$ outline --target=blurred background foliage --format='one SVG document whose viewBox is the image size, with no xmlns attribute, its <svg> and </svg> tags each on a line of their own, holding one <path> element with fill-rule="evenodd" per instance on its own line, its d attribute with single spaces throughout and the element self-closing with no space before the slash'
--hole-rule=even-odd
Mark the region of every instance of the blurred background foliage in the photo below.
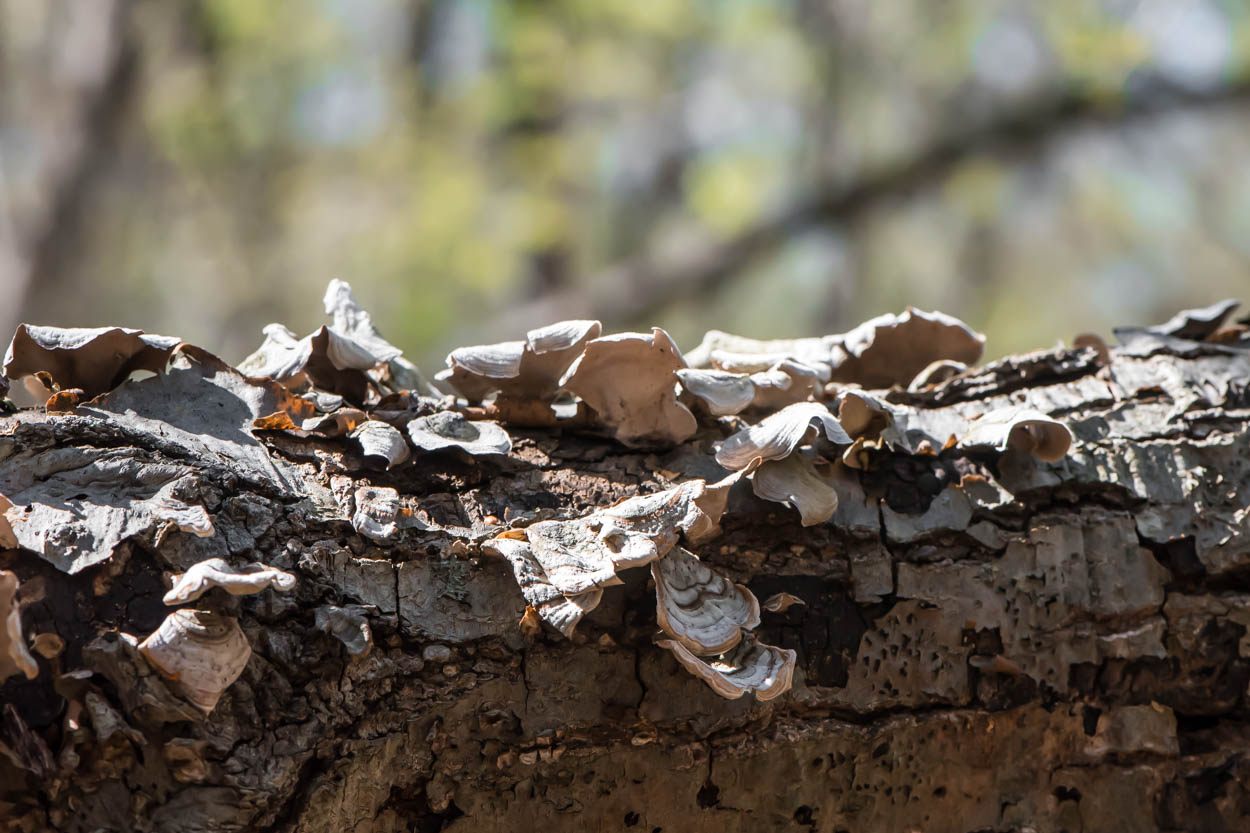
<svg viewBox="0 0 1250 833">
<path fill-rule="evenodd" d="M 990 356 L 1047 346 L 1082 331 L 1163 320 L 1175 310 L 1250 291 L 1250 6 L 1222 0 L 1049 0 L 1045 2 L 800 0 L 0 0 L 0 303 L 7 332 L 19 319 L 64 325 L 122 324 L 183 337 L 237 361 L 260 343 L 263 324 L 280 320 L 302 333 L 321 323 L 321 292 L 332 277 L 348 280 L 387 336 L 431 373 L 451 346 L 516 338 L 528 328 L 565 317 L 601 317 L 610 331 L 663 325 L 687 348 L 710 326 L 761 337 L 831 333 L 908 304 L 952 312 L 988 333 Z"/>
</svg>

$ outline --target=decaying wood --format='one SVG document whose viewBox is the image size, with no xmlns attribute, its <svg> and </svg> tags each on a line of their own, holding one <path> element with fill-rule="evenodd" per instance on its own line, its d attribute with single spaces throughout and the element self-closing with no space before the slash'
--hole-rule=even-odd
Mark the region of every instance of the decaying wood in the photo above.
<svg viewBox="0 0 1250 833">
<path fill-rule="evenodd" d="M 732 474 L 716 462 L 716 447 L 746 423 L 702 415 L 697 433 L 682 444 L 630 449 L 606 431 L 512 426 L 507 454 L 412 448 L 408 459 L 374 453 L 342 432 L 300 429 L 326 422 L 278 383 L 247 378 L 200 351 L 175 349 L 168 370 L 64 410 L 23 410 L 0 422 L 0 491 L 10 502 L 0 567 L 17 577 L 21 634 L 39 673 L 15 673 L 0 685 L 0 817 L 7 829 L 27 831 L 503 831 L 522 830 L 759 831 L 1196 831 L 1245 829 L 1250 811 L 1248 688 L 1250 671 L 1250 349 L 1200 331 L 1135 330 L 1121 347 L 1046 351 L 1003 360 L 930 385 L 876 392 L 897 421 L 861 419 L 845 464 L 814 448 L 805 454 L 837 495 L 833 518 L 805 526 L 796 508 L 760 499 L 747 474 L 727 483 L 724 514 L 689 532 L 647 531 L 669 549 L 679 540 L 726 583 L 685 567 L 750 628 L 730 652 L 795 651 L 792 690 L 725 699 L 683 668 L 659 626 L 651 571 L 621 570 L 566 638 L 528 609 L 511 565 L 487 541 L 522 543 L 533 524 L 596 518 L 614 501 Z M 239 625 L 251 655 L 208 714 L 146 659 L 140 644 L 183 602 Z M 983 413 L 1029 412 L 1068 426 L 1073 444 L 1052 463 L 1034 454 L 1043 434 L 962 430 Z M 396 427 L 448 410 L 429 398 L 393 396 L 369 403 L 372 418 Z M 338 392 L 359 397 L 370 383 L 359 367 Z M 665 592 L 688 592 L 683 574 Z"/>
</svg>

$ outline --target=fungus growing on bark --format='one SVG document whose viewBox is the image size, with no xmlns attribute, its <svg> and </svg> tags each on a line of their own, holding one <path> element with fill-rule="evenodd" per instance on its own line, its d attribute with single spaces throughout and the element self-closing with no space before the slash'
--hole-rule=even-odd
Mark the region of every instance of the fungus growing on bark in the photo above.
<svg viewBox="0 0 1250 833">
<path fill-rule="evenodd" d="M 397 429 L 385 422 L 378 420 L 366 420 L 351 430 L 348 436 L 360 449 L 366 463 L 380 469 L 388 469 L 407 460 L 410 455 L 408 446 L 402 435 Z"/>
<path fill-rule="evenodd" d="M 793 404 L 734 434 L 722 443 L 715 454 L 717 462 L 730 469 L 754 468 L 751 478 L 753 490 L 761 498 L 790 505 L 799 510 L 804 526 L 823 522 L 831 518 L 837 507 L 836 491 L 817 469 L 818 459 L 814 453 L 795 453 L 800 444 L 818 439 L 821 433 L 831 442 L 842 445 L 851 445 L 851 438 L 830 411 L 819 402 Z"/>
<path fill-rule="evenodd" d="M 580 518 L 539 522 L 523 529 L 510 530 L 482 544 L 484 550 L 508 559 L 528 604 L 543 618 L 567 636 L 584 613 L 598 605 L 602 588 L 622 583 L 617 571 L 647 565 L 669 552 L 684 533 L 702 541 L 714 530 L 725 504 L 725 492 L 714 487 L 710 495 L 705 481 L 693 480 L 661 492 L 629 498 Z"/>
<path fill-rule="evenodd" d="M 402 351 L 382 338 L 372 324 L 370 316 L 353 299 L 349 285 L 342 281 L 331 280 L 324 301 L 326 313 L 332 317 L 334 323 L 322 326 L 308 336 L 299 339 L 287 326 L 273 322 L 262 329 L 266 339 L 258 349 L 239 364 L 238 369 L 249 376 L 273 379 L 294 390 L 310 384 L 324 391 L 341 395 L 358 404 L 376 399 L 379 390 L 418 389 L 425 393 L 427 387 L 414 365 L 402 358 Z"/>
<path fill-rule="evenodd" d="M 478 402 L 498 391 L 497 405 L 532 402 L 549 405 L 559 389 L 562 376 L 582 351 L 587 342 L 601 334 L 601 322 L 590 320 L 570 320 L 529 331 L 525 340 L 457 348 L 446 357 L 448 368 L 436 375 L 435 379 L 448 383 L 471 402 Z"/>
<path fill-rule="evenodd" d="M 858 383 L 866 388 L 886 388 L 896 384 L 906 385 L 935 360 L 953 360 L 970 366 L 980 359 L 984 348 L 985 336 L 974 331 L 958 319 L 940 312 L 926 312 L 909 307 L 901 314 L 885 314 L 869 320 L 843 335 L 835 352 L 833 381 Z"/>
<path fill-rule="evenodd" d="M 741 640 L 733 649 L 721 656 L 713 658 L 698 657 L 675 639 L 659 639 L 656 644 L 671 651 L 678 662 L 693 674 L 703 680 L 719 695 L 727 699 L 737 699 L 749 692 L 754 692 L 757 700 L 766 701 L 775 698 L 790 688 L 797 656 L 796 651 L 763 644 L 752 636 Z"/>
<path fill-rule="evenodd" d="M 296 579 L 293 574 L 256 562 L 235 566 L 220 558 L 211 558 L 196 564 L 184 573 L 176 574 L 172 577 L 172 586 L 162 599 L 166 605 L 174 605 L 194 601 L 214 587 L 219 587 L 232 595 L 245 595 L 258 593 L 268 588 L 286 592 L 294 587 Z"/>
<path fill-rule="evenodd" d="M 967 370 L 969 365 L 960 361 L 946 359 L 939 359 L 932 362 L 915 375 L 907 387 L 908 392 L 915 392 L 930 386 L 942 383 Z"/>
<path fill-rule="evenodd" d="M 251 655 L 251 648 L 236 619 L 211 612 L 184 608 L 169 614 L 158 628 L 139 645 L 139 649 L 151 665 L 173 683 L 183 696 L 206 715 L 210 714 L 224 691 L 241 675 Z"/>
<path fill-rule="evenodd" d="M 721 416 L 738 414 L 751 405 L 756 393 L 755 384 L 748 375 L 715 369 L 691 368 L 680 368 L 675 371 L 683 389 L 703 404 L 712 415 Z"/>
<path fill-rule="evenodd" d="M 498 423 L 491 421 L 470 421 L 461 414 L 453 411 L 443 411 L 432 415 L 413 419 L 407 425 L 408 434 L 415 446 L 426 451 L 439 451 L 455 448 L 474 456 L 507 455 L 512 447 L 510 436 Z"/>
<path fill-rule="evenodd" d="M 699 400 L 711 414 L 719 416 L 737 414 L 748 408 L 771 410 L 819 396 L 823 390 L 823 381 L 828 378 L 827 372 L 791 359 L 780 359 L 762 369 L 748 374 L 721 369 L 682 368 L 676 372 L 684 390 Z"/>
<path fill-rule="evenodd" d="M 12 675 L 21 672 L 30 680 L 37 676 L 38 668 L 35 660 L 26 646 L 21 624 L 20 609 L 16 599 L 19 581 L 15 573 L 8 571 L 0 570 L 0 682 Z"/>
<path fill-rule="evenodd" d="M 1025 408 L 1008 408 L 990 412 L 974 421 L 960 439 L 960 446 L 988 445 L 1001 451 L 1012 450 L 1031 453 L 1040 460 L 1053 463 L 1066 455 L 1073 441 L 1071 431 L 1063 424 L 1036 410 Z"/>
<path fill-rule="evenodd" d="M 371 375 L 378 384 L 391 391 L 409 390 L 423 394 L 433 394 L 437 393 L 424 379 L 415 364 L 403 357 L 401 351 L 384 339 L 372 322 L 371 315 L 357 303 L 347 282 L 333 278 L 329 283 L 323 301 L 325 313 L 332 317 L 332 329 L 347 336 L 377 357 L 389 356 L 383 364 L 371 370 Z"/>
<path fill-rule="evenodd" d="M 735 470 L 745 468 L 757 458 L 764 461 L 782 459 L 788 456 L 799 444 L 816 436 L 822 431 L 827 439 L 835 444 L 848 445 L 851 439 L 828 408 L 819 403 L 795 403 L 732 435 L 719 446 L 716 453 L 716 461 L 727 468 Z"/>
<path fill-rule="evenodd" d="M 675 640 L 697 655 L 712 655 L 724 653 L 734 647 L 742 638 L 742 631 L 754 629 L 759 623 L 760 608 L 756 597 L 744 586 L 735 584 L 706 566 L 693 554 L 678 545 L 650 566 L 656 587 L 657 623 Z"/>
<path fill-rule="evenodd" d="M 805 601 L 795 595 L 785 592 L 779 592 L 769 597 L 761 606 L 762 610 L 770 612 L 784 612 L 794 605 L 806 605 Z"/>
<path fill-rule="evenodd" d="M 158 372 L 163 370 L 171 352 L 181 341 L 176 338 L 144 333 L 140 330 L 116 327 L 90 328 L 64 328 L 19 324 L 6 352 L 3 371 L 7 378 L 15 380 L 32 375 L 51 382 L 58 389 L 81 389 L 86 398 L 94 397 L 119 385 L 133 372 L 139 370 Z"/>
<path fill-rule="evenodd" d="M 398 522 L 400 511 L 400 502 L 397 490 L 390 487 L 363 486 L 356 489 L 354 495 L 354 508 L 351 521 L 354 529 L 359 533 L 376 541 L 385 542 L 393 540 L 398 531 Z"/>
<path fill-rule="evenodd" d="M 669 445 L 683 442 L 695 433 L 698 423 L 688 408 L 677 400 L 675 371 L 686 366 L 679 349 L 664 330 L 655 327 L 651 334 L 623 333 L 590 340 L 560 381 L 560 385 L 578 395 L 612 431 L 617 440 L 630 447 L 654 443 Z"/>
<path fill-rule="evenodd" d="M 753 491 L 762 499 L 789 505 L 799 511 L 802 526 L 810 526 L 824 522 L 833 517 L 838 505 L 837 494 L 831 482 L 819 473 L 814 455 L 800 449 L 783 459 L 766 461 L 760 464 L 751 476 Z"/>
<path fill-rule="evenodd" d="M 499 537 L 482 543 L 483 551 L 505 558 L 512 567 L 515 579 L 529 608 L 535 611 L 539 617 L 565 636 L 571 637 L 576 626 L 583 616 L 598 605 L 602 597 L 602 589 L 597 587 L 579 594 L 566 595 L 554 586 L 526 541 L 513 538 Z"/>
<path fill-rule="evenodd" d="M 871 389 L 909 384 L 926 367 L 937 360 L 950 360 L 969 365 L 979 360 L 983 350 L 985 338 L 954 317 L 938 312 L 925 312 L 908 307 L 902 314 L 885 314 L 865 322 L 847 333 L 795 339 L 756 340 L 714 330 L 708 332 L 699 346 L 690 352 L 689 363 L 692 367 L 713 367 L 731 371 L 759 371 L 785 360 L 796 361 L 816 371 L 822 379 L 842 383 L 855 383 Z"/>
</svg>

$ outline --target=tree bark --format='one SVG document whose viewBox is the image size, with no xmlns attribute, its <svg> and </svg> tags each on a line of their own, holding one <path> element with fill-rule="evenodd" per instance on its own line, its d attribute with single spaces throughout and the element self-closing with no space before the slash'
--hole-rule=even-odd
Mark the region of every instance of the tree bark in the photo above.
<svg viewBox="0 0 1250 833">
<path fill-rule="evenodd" d="M 0 813 L 5 829 L 75 831 L 495 831 L 536 830 L 743 831 L 1205 831 L 1246 829 L 1250 805 L 1246 688 L 1250 680 L 1249 357 L 1243 348 L 1149 337 L 1100 359 L 1092 348 L 1009 358 L 919 394 L 892 393 L 932 420 L 1025 402 L 1068 424 L 1077 442 L 1059 463 L 955 447 L 932 455 L 877 454 L 870 469 L 843 476 L 833 521 L 803 528 L 795 511 L 735 486 L 720 536 L 697 554 L 763 598 L 786 591 L 805 603 L 762 615 L 761 639 L 799 652 L 793 691 L 770 702 L 721 699 L 655 644 L 655 603 L 645 570 L 628 571 L 568 640 L 551 630 L 521 630 L 525 606 L 507 564 L 480 551 L 485 532 L 546 517 L 567 518 L 693 477 L 717 478 L 711 443 L 727 433 L 714 423 L 679 448 L 638 452 L 589 433 L 510 429 L 515 447 L 506 459 L 427 454 L 378 472 L 348 442 L 274 432 L 211 435 L 196 421 L 229 404 L 170 390 L 145 419 L 122 407 L 13 414 L 0 428 L 0 491 L 42 489 L 41 505 L 79 517 L 99 536 L 107 515 L 120 539 L 107 558 L 71 573 L 28 547 L 5 550 L 0 565 L 20 578 L 21 624 L 27 639 L 55 632 L 66 644 L 38 658 L 38 677 L 11 676 L 0 688 Z M 166 618 L 163 576 L 213 556 L 271 564 L 298 576 L 294 590 L 234 597 L 215 589 L 193 605 L 237 617 L 253 651 L 245 669 L 205 718 L 137 660 L 120 633 L 146 637 Z M 366 537 L 350 522 L 363 486 L 395 487 L 408 512 L 391 542 Z M 328 605 L 364 616 L 373 636 L 366 655 L 318 625 Z M 152 495 L 171 481 L 178 506 L 204 506 L 213 534 L 184 532 Z"/>
</svg>

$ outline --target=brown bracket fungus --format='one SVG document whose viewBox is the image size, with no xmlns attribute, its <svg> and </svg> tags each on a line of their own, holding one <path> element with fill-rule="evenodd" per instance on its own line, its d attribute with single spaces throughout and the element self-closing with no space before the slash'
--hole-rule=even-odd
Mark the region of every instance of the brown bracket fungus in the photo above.
<svg viewBox="0 0 1250 833">
<path fill-rule="evenodd" d="M 184 573 L 176 574 L 172 577 L 173 585 L 163 598 L 164 604 L 173 605 L 195 601 L 215 586 L 221 588 L 232 595 L 245 595 L 258 593 L 268 588 L 284 592 L 290 591 L 296 583 L 295 575 L 254 561 L 237 567 L 220 558 L 211 558 L 196 564 Z"/>
<path fill-rule="evenodd" d="M 144 333 L 140 330 L 115 327 L 93 328 L 61 328 L 20 324 L 9 345 L 4 360 L 4 375 L 13 380 L 32 375 L 46 376 L 59 389 L 82 389 L 85 398 L 94 397 L 119 385 L 135 370 L 155 372 L 162 371 L 171 352 L 181 341 L 176 338 Z"/>
<path fill-rule="evenodd" d="M 13 572 L 0 570 L 0 682 L 12 675 L 21 672 L 29 679 L 34 679 L 39 671 L 35 660 L 26 646 L 21 624 L 20 609 L 17 602 L 18 578 Z"/>
<path fill-rule="evenodd" d="M 251 655 L 251 648 L 236 619 L 211 612 L 184 608 L 169 614 L 158 628 L 139 645 L 139 649 L 152 666 L 173 683 L 186 698 L 206 715 L 211 713 L 223 692 L 241 675 Z"/>
<path fill-rule="evenodd" d="M 439 451 L 455 448 L 474 456 L 505 455 L 510 452 L 512 445 L 509 435 L 498 423 L 490 421 L 470 421 L 461 414 L 453 411 L 444 411 L 412 420 L 406 425 L 409 436 L 417 448 L 427 451 Z"/>
<path fill-rule="evenodd" d="M 678 348 L 665 331 L 657 327 L 649 335 L 638 333 L 622 333 L 594 339 L 588 342 L 584 351 L 569 368 L 559 384 L 579 396 L 612 431 L 617 440 L 629 447 L 655 443 L 670 445 L 684 442 L 697 431 L 697 422 L 691 411 L 677 400 L 675 371 L 686 366 Z"/>
<path fill-rule="evenodd" d="M 797 656 L 794 650 L 766 645 L 751 637 L 742 639 L 735 648 L 720 657 L 703 659 L 697 656 L 676 640 L 665 639 L 657 640 L 656 644 L 671 651 L 681 665 L 708 684 L 717 694 L 727 699 L 737 699 L 749 692 L 754 692 L 757 700 L 768 701 L 790 689 Z"/>
<path fill-rule="evenodd" d="M 435 379 L 448 383 L 471 402 L 478 402 L 497 391 L 497 404 L 531 402 L 550 404 L 560 387 L 560 380 L 589 340 L 598 338 L 601 332 L 601 323 L 593 320 L 570 320 L 529 331 L 525 340 L 457 348 L 446 357 L 448 368 L 436 375 Z"/>
<path fill-rule="evenodd" d="M 693 653 L 701 656 L 722 654 L 735 646 L 742 638 L 742 630 L 753 630 L 759 624 L 760 608 L 756 597 L 744 586 L 735 584 L 706 566 L 692 553 L 678 546 L 652 564 L 651 569 L 656 586 L 657 622 L 674 639 Z"/>
</svg>

